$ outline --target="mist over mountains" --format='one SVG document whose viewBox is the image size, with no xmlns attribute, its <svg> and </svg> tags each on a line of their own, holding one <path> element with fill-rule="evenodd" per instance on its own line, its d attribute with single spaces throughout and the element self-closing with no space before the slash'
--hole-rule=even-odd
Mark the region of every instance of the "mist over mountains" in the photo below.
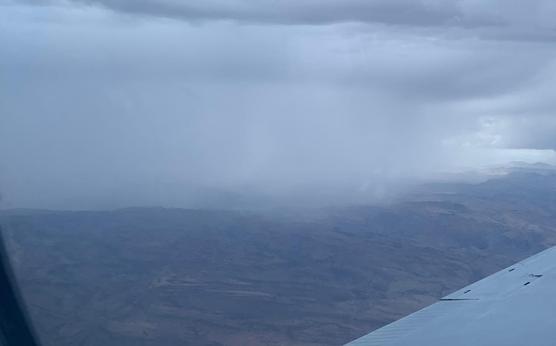
<svg viewBox="0 0 556 346">
<path fill-rule="evenodd" d="M 554 88 L 556 84 L 554 33 L 554 2 L 546 0 L 517 1 L 437 0 L 241 0 L 165 1 L 141 0 L 5 0 L 0 3 L 0 45 L 4 48 L 0 65 L 0 82 L 8 87 L 0 89 L 0 190 L 4 196 L 2 207 L 77 210 L 98 210 L 137 206 L 196 208 L 296 204 L 310 206 L 339 199 L 344 203 L 369 203 L 396 195 L 401 185 L 435 177 L 441 171 L 459 171 L 516 160 L 556 163 Z"/>
<path fill-rule="evenodd" d="M 45 345 L 259 345 L 340 345 L 433 302 L 440 297 L 556 243 L 556 176 L 551 167 L 520 165 L 506 173 L 480 182 L 466 183 L 443 182 L 425 185 L 402 198 L 385 205 L 350 205 L 320 208 L 299 208 L 252 210 L 219 210 L 148 208 L 131 208 L 108 211 L 74 211 L 4 210 L 1 217 L 19 279 L 33 319 Z"/>
</svg>

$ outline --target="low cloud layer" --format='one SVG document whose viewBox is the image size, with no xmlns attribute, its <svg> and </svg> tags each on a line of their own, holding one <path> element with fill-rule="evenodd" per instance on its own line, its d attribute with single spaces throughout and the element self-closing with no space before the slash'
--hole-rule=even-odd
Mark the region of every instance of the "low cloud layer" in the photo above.
<svg viewBox="0 0 556 346">
<path fill-rule="evenodd" d="M 552 95 L 556 82 L 555 49 L 553 45 L 552 2 L 448 1 L 173 1 L 119 1 L 12 1 L 0 6 L 0 82 L 7 87 L 0 89 L 0 187 L 7 207 L 104 208 L 138 205 L 210 206 L 217 199 L 219 208 L 237 203 L 256 204 L 259 199 L 303 198 L 355 194 L 378 199 L 402 181 L 425 178 L 441 172 L 467 169 L 512 160 L 553 160 L 556 138 L 555 104 Z"/>
<path fill-rule="evenodd" d="M 275 1 L 265 0 L 261 1 L 239 0 L 228 1 L 222 0 L 196 1 L 182 1 L 178 0 L 160 1 L 146 0 L 136 1 L 86 0 L 81 2 L 85 4 L 98 4 L 119 11 L 177 18 L 189 20 L 232 20 L 244 22 L 262 23 L 305 24 L 326 24 L 342 22 L 376 22 L 392 24 L 423 25 L 432 25 L 443 24 L 455 20 L 459 13 L 453 3 L 440 1 L 376 0 L 372 1 L 354 0 L 343 1 L 327 0 Z"/>
<path fill-rule="evenodd" d="M 284 0 L 280 1 L 268 0 L 134 0 L 28 0 L 22 2 L 30 4 L 68 5 L 79 4 L 83 6 L 101 6 L 118 12 L 139 15 L 174 18 L 192 22 L 201 22 L 226 20 L 244 23 L 277 25 L 326 25 L 342 23 L 352 23 L 381 24 L 410 27 L 465 29 L 485 37 L 518 40 L 552 40 L 556 37 L 554 33 L 556 26 L 553 19 L 556 14 L 556 4 L 549 0 L 534 0 L 526 4 L 518 0 L 342 0 Z"/>
</svg>

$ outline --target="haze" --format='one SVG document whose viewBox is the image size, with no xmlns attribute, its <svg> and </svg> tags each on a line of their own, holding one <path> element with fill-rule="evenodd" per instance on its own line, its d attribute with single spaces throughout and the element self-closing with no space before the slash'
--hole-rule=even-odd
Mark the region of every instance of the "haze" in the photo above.
<svg viewBox="0 0 556 346">
<path fill-rule="evenodd" d="M 384 198 L 407 182 L 517 160 L 532 162 L 555 162 L 556 88 L 556 4 L 552 1 L 403 0 L 191 1 L 166 0 L 62 1 L 0 1 L 0 186 L 4 208 L 23 207 L 61 209 L 91 209 L 146 205 L 190 207 L 232 207 L 276 199 L 288 201 L 318 200 L 339 202 L 354 192 L 369 200 Z"/>
</svg>

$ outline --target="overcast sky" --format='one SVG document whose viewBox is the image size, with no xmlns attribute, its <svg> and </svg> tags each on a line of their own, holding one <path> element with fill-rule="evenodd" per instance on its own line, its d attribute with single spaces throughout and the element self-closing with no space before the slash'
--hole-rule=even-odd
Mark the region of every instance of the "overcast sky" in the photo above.
<svg viewBox="0 0 556 346">
<path fill-rule="evenodd" d="M 220 198 L 222 206 L 237 203 L 236 193 L 250 196 L 317 195 L 323 191 L 367 191 L 378 196 L 401 180 L 426 178 L 442 172 L 463 170 L 515 160 L 554 162 L 556 145 L 556 2 L 549 0 L 151 0 L 26 0 L 0 0 L 0 186 L 4 207 L 29 207 L 74 209 L 107 208 L 135 205 L 205 206 Z"/>
</svg>

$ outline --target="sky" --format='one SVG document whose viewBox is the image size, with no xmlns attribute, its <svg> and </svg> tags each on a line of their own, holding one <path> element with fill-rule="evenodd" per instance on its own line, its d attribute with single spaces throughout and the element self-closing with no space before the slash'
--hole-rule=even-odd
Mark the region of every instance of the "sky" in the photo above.
<svg viewBox="0 0 556 346">
<path fill-rule="evenodd" d="M 189 207 L 230 207 L 282 200 L 298 201 L 319 200 L 340 202 L 352 193 L 378 200 L 408 181 L 428 179 L 444 172 L 464 171 L 514 161 L 555 163 L 556 135 L 556 21 L 556 2 L 546 0 L 187 0 L 0 0 L 0 190 L 3 208 L 100 209 L 145 205 Z"/>
</svg>

